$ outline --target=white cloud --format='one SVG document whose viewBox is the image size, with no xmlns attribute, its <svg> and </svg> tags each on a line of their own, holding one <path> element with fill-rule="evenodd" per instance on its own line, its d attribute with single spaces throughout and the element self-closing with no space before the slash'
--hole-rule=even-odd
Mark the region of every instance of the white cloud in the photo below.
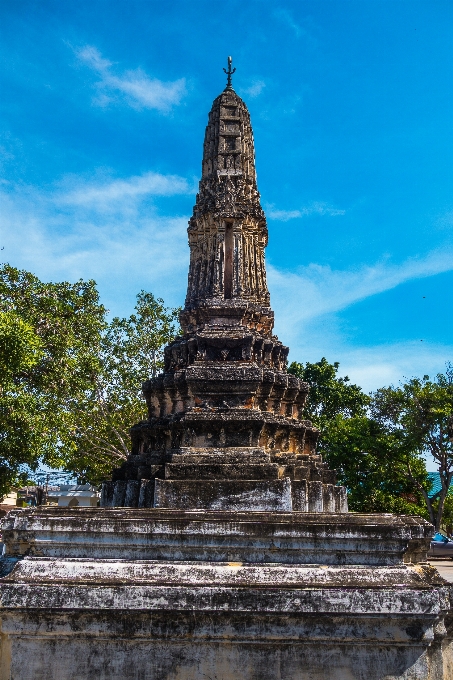
<svg viewBox="0 0 453 680">
<path fill-rule="evenodd" d="M 296 218 L 318 214 L 324 216 L 338 216 L 343 215 L 347 212 L 343 209 L 337 209 L 323 202 L 314 202 L 309 205 L 295 210 L 280 210 L 276 209 L 272 206 L 268 206 L 266 211 L 268 218 L 280 221 L 287 221 Z"/>
<path fill-rule="evenodd" d="M 285 272 L 271 266 L 267 267 L 270 285 L 282 308 L 287 308 L 289 317 L 295 323 L 321 316 L 327 313 L 339 311 L 360 300 L 393 288 L 402 283 L 412 279 L 430 276 L 453 269 L 453 255 L 451 251 L 441 250 L 432 252 L 422 258 L 411 258 L 400 264 L 393 264 L 385 261 L 351 270 L 333 270 L 329 267 L 313 264 L 299 268 L 297 273 Z M 300 305 L 295 308 L 293 300 L 301 300 Z"/>
<path fill-rule="evenodd" d="M 243 89 L 244 94 L 252 98 L 259 96 L 267 84 L 262 80 L 254 80 L 251 85 L 247 88 Z"/>
<path fill-rule="evenodd" d="M 451 210 L 446 212 L 438 218 L 436 222 L 437 226 L 441 228 L 450 229 L 453 225 L 453 210 Z"/>
<path fill-rule="evenodd" d="M 76 180 L 74 187 L 61 194 L 57 199 L 59 203 L 76 206 L 93 207 L 99 210 L 117 210 L 120 203 L 139 200 L 148 196 L 167 196 L 192 193 L 196 190 L 190 187 L 186 179 L 177 176 L 148 172 L 139 176 L 135 176 L 124 179 L 107 179 L 96 182 L 87 182 Z"/>
<path fill-rule="evenodd" d="M 288 221 L 292 219 L 301 217 L 302 215 L 300 210 L 278 210 L 271 208 L 267 208 L 266 213 L 267 217 L 279 221 Z"/>
<path fill-rule="evenodd" d="M 351 381 L 361 386 L 366 392 L 373 391 L 381 387 L 391 385 L 397 385 L 402 381 L 417 376 L 421 377 L 426 374 L 433 378 L 440 372 L 445 372 L 446 363 L 453 360 L 453 345 L 444 345 L 413 341 L 353 349 L 342 347 L 340 351 L 341 355 L 340 374 L 348 375 Z"/>
<path fill-rule="evenodd" d="M 30 270 L 43 280 L 72 280 L 94 278 L 98 283 L 103 302 L 117 314 L 127 314 L 132 310 L 136 293 L 145 288 L 164 298 L 168 304 L 179 305 L 184 296 L 188 263 L 187 221 L 185 217 L 164 217 L 158 214 L 152 204 L 144 199 L 152 195 L 187 193 L 187 183 L 181 178 L 148 173 L 142 176 L 101 183 L 83 181 L 71 178 L 52 191 L 5 187 L 0 198 L 2 205 L 0 223 L 2 258 L 14 266 Z M 62 188 L 69 184 L 71 190 Z"/>
<path fill-rule="evenodd" d="M 179 104 L 186 91 L 185 78 L 170 82 L 165 82 L 148 76 L 142 69 L 128 70 L 119 75 L 114 72 L 114 64 L 108 60 L 102 57 L 101 53 L 93 46 L 88 45 L 75 51 L 80 61 L 97 73 L 100 79 L 97 84 L 98 94 L 93 101 L 97 106 L 106 106 L 111 102 L 119 99 L 125 101 L 134 108 L 143 108 L 156 109 L 162 113 L 166 113 L 175 105 Z"/>
<path fill-rule="evenodd" d="M 167 304 L 180 305 L 184 300 L 189 255 L 186 217 L 164 217 L 158 214 L 150 198 L 163 195 L 184 194 L 192 190 L 184 178 L 151 173 L 116 180 L 106 177 L 90 181 L 71 176 L 48 192 L 2 184 L 0 223 L 2 256 L 14 266 L 30 270 L 44 280 L 72 280 L 94 278 L 98 283 L 103 302 L 116 314 L 129 314 L 133 307 L 136 293 L 144 288 L 164 298 Z M 268 274 L 272 306 L 275 311 L 277 332 L 281 340 L 291 348 L 290 360 L 317 361 L 324 355 L 331 361 L 341 361 L 340 371 L 368 391 L 413 375 L 433 374 L 443 370 L 445 361 L 453 358 L 453 347 L 414 342 L 368 347 L 354 347 L 349 338 L 343 337 L 336 314 L 354 303 L 393 288 L 411 279 L 430 276 L 453 269 L 452 252 L 445 249 L 396 264 L 386 261 L 341 271 L 314 264 L 299 268 L 296 272 L 286 272 L 269 265 Z"/>
<path fill-rule="evenodd" d="M 329 318 L 325 324 L 307 323 L 293 343 L 290 343 L 290 361 L 318 361 L 324 356 L 331 362 L 340 361 L 339 375 L 343 376 L 347 375 L 352 382 L 361 386 L 365 392 L 370 392 L 384 386 L 393 385 L 415 376 L 429 375 L 433 377 L 439 372 L 443 372 L 447 361 L 453 361 L 453 344 L 448 345 L 415 341 L 371 345 L 366 347 L 360 346 L 352 346 L 350 340 L 345 340 L 336 328 L 335 319 Z M 288 339 L 284 330 L 278 334 L 286 345 Z"/>
<path fill-rule="evenodd" d="M 329 267 L 313 264 L 299 269 L 296 273 L 282 271 L 272 266 L 267 267 L 272 306 L 275 311 L 277 333 L 281 340 L 290 347 L 290 361 L 318 361 L 325 355 L 329 361 L 340 361 L 340 373 L 348 376 L 367 391 L 416 375 L 433 374 L 443 370 L 446 361 L 453 358 L 453 345 L 437 345 L 427 342 L 415 341 L 365 347 L 355 346 L 353 340 L 345 338 L 339 326 L 336 314 L 354 303 L 393 288 L 412 279 L 432 276 L 453 269 L 453 252 L 446 250 L 429 252 L 425 257 L 408 259 L 400 264 L 382 262 L 345 271 L 333 270 Z"/>
<path fill-rule="evenodd" d="M 296 23 L 289 11 L 285 9 L 279 8 L 274 11 L 274 16 L 288 26 L 295 34 L 297 38 L 301 37 L 301 36 L 306 34 L 306 32 L 300 25 Z"/>
<path fill-rule="evenodd" d="M 107 72 L 114 64 L 106 59 L 103 59 L 100 53 L 96 48 L 92 46 L 86 45 L 86 46 L 75 51 L 79 59 L 83 61 L 94 70 L 101 74 Z"/>
</svg>

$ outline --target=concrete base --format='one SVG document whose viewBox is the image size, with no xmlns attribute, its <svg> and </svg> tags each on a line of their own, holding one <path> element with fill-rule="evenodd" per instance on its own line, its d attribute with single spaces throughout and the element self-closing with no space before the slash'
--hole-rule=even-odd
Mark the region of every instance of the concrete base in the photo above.
<svg viewBox="0 0 453 680">
<path fill-rule="evenodd" d="M 453 645 L 449 631 L 450 586 L 423 560 L 432 528 L 423 520 L 385 515 L 234 512 L 206 512 L 163 510 L 125 510 L 36 508 L 11 512 L 4 522 L 5 552 L 0 590 L 1 642 L 0 680 L 203 680 L 452 680 Z"/>
<path fill-rule="evenodd" d="M 379 642 L 373 637 L 379 622 L 370 621 L 360 633 L 361 641 L 356 640 L 360 621 L 332 617 L 326 630 L 325 622 L 318 617 L 283 617 L 282 621 L 258 615 L 248 618 L 222 614 L 196 615 L 159 615 L 119 613 L 115 616 L 80 615 L 76 618 L 54 613 L 32 624 L 30 617 L 4 622 L 6 640 L 2 661 L 2 678 L 16 680 L 67 680 L 95 678 L 99 680 L 236 680 L 391 680 L 451 679 L 440 645 L 423 640 L 407 640 L 405 629 L 411 626 L 410 619 L 402 620 L 392 629 L 393 639 L 386 636 Z M 401 630 L 403 639 L 395 643 L 395 638 Z M 21 632 L 17 635 L 17 625 L 21 625 Z"/>
</svg>

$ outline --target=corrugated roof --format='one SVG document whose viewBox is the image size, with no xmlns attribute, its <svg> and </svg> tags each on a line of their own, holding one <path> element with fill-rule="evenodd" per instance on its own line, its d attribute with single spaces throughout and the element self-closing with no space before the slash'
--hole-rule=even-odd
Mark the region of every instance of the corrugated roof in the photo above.
<svg viewBox="0 0 453 680">
<path fill-rule="evenodd" d="M 440 473 L 438 472 L 430 472 L 429 471 L 428 476 L 432 484 L 431 490 L 429 494 L 430 497 L 434 496 L 435 494 L 441 490 L 441 486 Z M 450 485 L 450 489 L 453 488 L 453 479 Z"/>
</svg>

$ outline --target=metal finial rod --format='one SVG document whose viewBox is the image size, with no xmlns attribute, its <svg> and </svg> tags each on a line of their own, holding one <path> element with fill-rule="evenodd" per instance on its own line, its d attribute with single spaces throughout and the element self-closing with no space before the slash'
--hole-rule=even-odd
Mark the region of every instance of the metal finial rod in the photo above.
<svg viewBox="0 0 453 680">
<path fill-rule="evenodd" d="M 224 89 L 231 90 L 232 90 L 232 75 L 236 70 L 236 68 L 231 69 L 232 63 L 232 57 L 228 55 L 228 72 L 224 67 L 223 69 L 224 71 L 227 75 L 227 87 Z"/>
</svg>

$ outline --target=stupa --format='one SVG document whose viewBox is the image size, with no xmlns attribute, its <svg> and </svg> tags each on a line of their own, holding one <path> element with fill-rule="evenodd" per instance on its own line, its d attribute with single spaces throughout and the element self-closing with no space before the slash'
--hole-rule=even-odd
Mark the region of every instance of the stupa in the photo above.
<svg viewBox="0 0 453 680">
<path fill-rule="evenodd" d="M 268 233 L 256 181 L 253 135 L 247 106 L 233 90 L 230 58 L 227 87 L 213 103 L 206 130 L 200 186 L 189 228 L 190 262 L 187 298 L 181 317 L 182 335 L 166 348 L 164 373 L 143 385 L 150 417 L 132 428 L 132 454 L 103 486 L 101 508 L 37 508 L 12 510 L 4 521 L 0 587 L 1 645 L 0 680 L 286 680 L 453 680 L 452 589 L 425 560 L 433 527 L 421 518 L 385 514 L 367 515 L 348 512 L 346 491 L 316 453 L 317 429 L 302 417 L 309 386 L 286 372 L 288 349 L 274 336 L 264 256 Z"/>
<path fill-rule="evenodd" d="M 286 371 L 288 349 L 272 333 L 274 322 L 267 285 L 264 252 L 269 236 L 257 186 L 253 134 L 248 110 L 231 85 L 231 67 L 229 63 L 228 86 L 215 100 L 211 109 L 205 135 L 200 187 L 188 229 L 190 256 L 187 297 L 180 319 L 184 335 L 165 348 L 165 372 L 143 385 L 150 418 L 132 428 L 132 454 L 121 468 L 114 471 L 112 483 L 104 485 L 101 505 L 112 506 L 245 511 L 278 511 L 347 512 L 347 495 L 344 487 L 335 485 L 335 472 L 327 469 L 316 452 L 317 430 L 303 418 L 303 408 L 310 386 Z"/>
</svg>

